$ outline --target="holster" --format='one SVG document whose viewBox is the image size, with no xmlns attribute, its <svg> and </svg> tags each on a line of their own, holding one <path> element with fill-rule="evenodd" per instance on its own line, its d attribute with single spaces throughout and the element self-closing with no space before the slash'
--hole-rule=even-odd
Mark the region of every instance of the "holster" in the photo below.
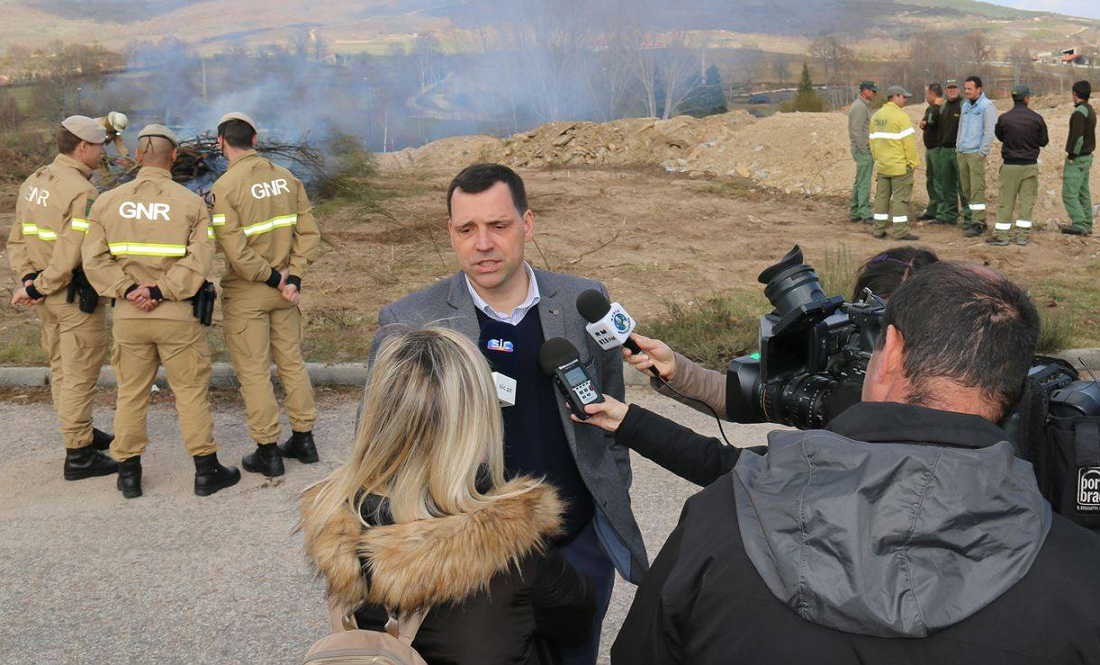
<svg viewBox="0 0 1100 665">
<path fill-rule="evenodd" d="M 192 310 L 194 315 L 202 325 L 207 326 L 212 325 L 213 311 L 217 295 L 215 285 L 209 281 L 204 281 L 204 283 L 191 299 L 192 305 Z"/>
<path fill-rule="evenodd" d="M 94 313 L 99 303 L 99 296 L 86 277 L 82 269 L 78 268 L 73 270 L 72 274 L 72 278 L 67 288 L 66 298 L 66 302 L 70 304 L 77 300 L 80 311 L 89 314 Z"/>
</svg>

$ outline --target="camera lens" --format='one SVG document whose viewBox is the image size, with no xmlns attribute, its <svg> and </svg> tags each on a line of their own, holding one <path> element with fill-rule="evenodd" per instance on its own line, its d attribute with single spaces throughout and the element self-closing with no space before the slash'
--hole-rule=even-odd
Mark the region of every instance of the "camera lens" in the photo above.
<svg viewBox="0 0 1100 665">
<path fill-rule="evenodd" d="M 829 396 L 836 384 L 835 380 L 825 375 L 817 374 L 798 374 L 785 381 L 770 382 L 762 386 L 761 395 L 761 404 L 768 422 L 775 422 L 803 429 L 819 428 L 826 423 L 828 415 L 826 407 Z"/>
<path fill-rule="evenodd" d="M 826 299 L 826 295 L 814 270 L 803 262 L 803 257 L 800 247 L 796 245 L 792 250 L 777 263 L 762 272 L 758 277 L 759 282 L 765 284 L 765 295 L 780 317 L 805 305 Z"/>
</svg>

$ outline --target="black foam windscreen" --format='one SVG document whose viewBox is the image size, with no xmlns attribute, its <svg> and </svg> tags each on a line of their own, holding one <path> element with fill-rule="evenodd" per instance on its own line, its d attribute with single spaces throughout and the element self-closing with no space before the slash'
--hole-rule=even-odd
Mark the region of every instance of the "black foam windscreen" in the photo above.
<svg viewBox="0 0 1100 665">
<path fill-rule="evenodd" d="M 575 346 L 565 338 L 557 337 L 545 341 L 539 352 L 539 366 L 546 375 L 553 375 L 557 369 L 573 360 L 579 360 L 579 354 Z"/>
<path fill-rule="evenodd" d="M 611 304 L 606 296 L 596 289 L 588 289 L 577 296 L 576 305 L 579 314 L 588 322 L 593 323 L 601 320 L 610 310 Z"/>
</svg>

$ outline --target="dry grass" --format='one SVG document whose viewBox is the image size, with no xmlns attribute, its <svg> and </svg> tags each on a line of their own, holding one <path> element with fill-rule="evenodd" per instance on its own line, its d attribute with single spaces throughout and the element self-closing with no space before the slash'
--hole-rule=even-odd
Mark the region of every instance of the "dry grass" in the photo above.
<svg viewBox="0 0 1100 665">
<path fill-rule="evenodd" d="M 760 316 L 767 312 L 769 308 L 762 294 L 745 293 L 728 296 L 715 296 L 684 304 L 668 303 L 665 315 L 646 324 L 645 334 L 661 340 L 677 351 L 704 366 L 714 369 L 724 369 L 731 359 L 756 350 Z"/>
</svg>

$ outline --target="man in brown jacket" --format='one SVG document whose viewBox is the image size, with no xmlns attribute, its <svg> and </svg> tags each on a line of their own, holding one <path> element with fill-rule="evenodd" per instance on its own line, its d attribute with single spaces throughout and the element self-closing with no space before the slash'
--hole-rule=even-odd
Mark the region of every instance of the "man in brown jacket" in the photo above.
<svg viewBox="0 0 1100 665">
<path fill-rule="evenodd" d="M 177 137 L 162 125 L 148 125 L 139 134 L 137 159 L 143 165 L 135 180 L 103 194 L 92 208 L 84 250 L 84 267 L 90 281 L 102 295 L 115 298 L 113 363 L 119 384 L 115 420 L 116 437 L 110 452 L 119 463 L 118 488 L 127 499 L 141 496 L 141 456 L 148 442 L 146 418 L 151 388 L 162 363 L 175 398 L 182 439 L 196 466 L 194 492 L 202 497 L 239 482 L 240 471 L 218 463 L 208 393 L 211 363 L 205 331 L 194 315 L 191 299 L 199 292 L 211 271 L 214 251 L 208 213 L 201 198 L 172 180 L 169 170 L 176 157 Z"/>
<path fill-rule="evenodd" d="M 88 178 L 103 155 L 104 129 L 85 115 L 66 118 L 57 129 L 58 156 L 50 164 L 37 170 L 21 186 L 7 246 L 10 265 L 20 283 L 13 296 L 12 305 L 33 305 L 41 323 L 41 344 L 50 361 L 52 402 L 58 415 L 66 449 L 64 479 L 75 480 L 111 474 L 118 470 L 115 462 L 99 451 L 109 447 L 112 437 L 92 427 L 92 403 L 97 380 L 107 348 L 105 309 L 92 294 L 84 309 L 95 308 L 92 312 L 83 311 L 74 298 L 67 296 L 75 276 L 81 280 L 81 245 L 88 226 L 86 215 L 97 193 Z"/>
<path fill-rule="evenodd" d="M 222 280 L 224 324 L 227 346 L 241 387 L 250 433 L 259 447 L 241 460 L 246 471 L 277 477 L 285 472 L 282 457 L 293 457 L 306 464 L 319 461 L 311 430 L 317 417 L 313 391 L 301 351 L 303 322 L 298 305 L 304 271 L 319 246 L 320 236 L 304 186 L 289 170 L 271 163 L 253 150 L 258 136 L 255 122 L 241 112 L 224 115 L 218 126 L 218 144 L 230 163 L 229 170 L 214 184 L 213 228 L 229 267 Z M 270 376 L 272 358 L 286 394 L 285 404 L 292 431 L 291 439 L 278 446 L 279 411 Z"/>
</svg>

